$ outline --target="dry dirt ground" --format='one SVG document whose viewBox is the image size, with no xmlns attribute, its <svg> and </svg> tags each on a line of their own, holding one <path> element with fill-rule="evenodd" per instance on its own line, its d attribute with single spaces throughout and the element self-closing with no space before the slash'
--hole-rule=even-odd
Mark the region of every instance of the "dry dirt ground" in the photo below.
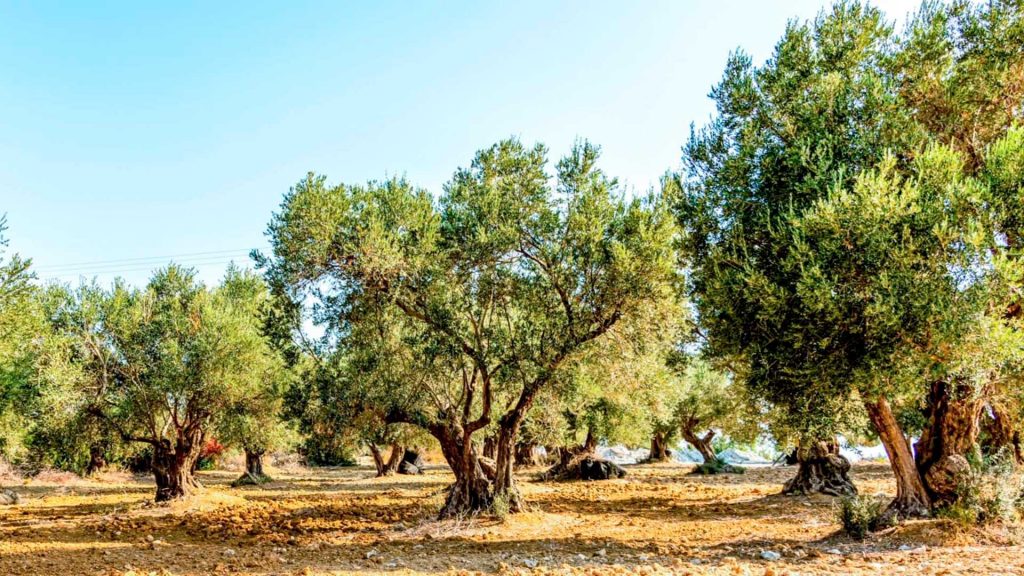
<svg viewBox="0 0 1024 576">
<path fill-rule="evenodd" d="M 754 468 L 743 476 L 690 477 L 688 465 L 665 464 L 630 467 L 629 478 L 604 482 L 522 483 L 532 511 L 505 519 L 482 518 L 440 522 L 433 519 L 450 475 L 440 467 L 423 476 L 374 479 L 367 468 L 319 470 L 277 475 L 277 481 L 264 487 L 233 489 L 226 486 L 234 475 L 204 472 L 205 494 L 188 502 L 160 506 L 149 504 L 153 488 L 145 477 L 114 482 L 29 483 L 18 487 L 24 498 L 20 506 L 0 508 L 0 575 L 44 575 L 367 574 L 712 574 L 735 575 L 830 574 L 1024 574 L 1024 548 L 1009 529 L 968 533 L 943 521 L 915 522 L 859 543 L 838 534 L 829 497 L 783 497 L 777 492 L 792 468 Z M 864 494 L 889 493 L 894 488 L 886 466 L 856 465 L 853 476 Z M 779 553 L 777 561 L 762 558 L 765 551 Z"/>
</svg>

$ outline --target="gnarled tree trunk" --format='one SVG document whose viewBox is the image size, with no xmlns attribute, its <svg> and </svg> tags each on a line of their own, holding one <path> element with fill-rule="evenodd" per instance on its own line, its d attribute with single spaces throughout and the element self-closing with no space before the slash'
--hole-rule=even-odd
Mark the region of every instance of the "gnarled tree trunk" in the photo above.
<svg viewBox="0 0 1024 576">
<path fill-rule="evenodd" d="M 482 450 L 482 455 L 487 458 L 493 459 L 496 457 L 497 447 L 497 437 L 494 435 L 490 435 L 484 438 Z"/>
<path fill-rule="evenodd" d="M 521 442 L 516 445 L 515 454 L 515 467 L 519 468 L 524 467 L 534 467 L 542 464 L 541 459 L 537 453 L 539 447 L 536 443 L 528 442 Z"/>
<path fill-rule="evenodd" d="M 854 495 L 858 491 L 848 475 L 851 466 L 848 460 L 839 453 L 839 446 L 834 440 L 824 441 L 819 440 L 802 444 L 798 447 L 798 468 L 796 476 L 785 483 L 782 494 L 802 494 L 821 493 L 834 496 Z"/>
<path fill-rule="evenodd" d="M 654 462 L 663 462 L 668 460 L 671 454 L 668 445 L 668 434 L 661 430 L 656 429 L 652 434 L 650 448 L 649 461 Z"/>
<path fill-rule="evenodd" d="M 158 503 L 188 496 L 192 494 L 201 487 L 193 474 L 201 449 L 201 434 L 189 434 L 184 432 L 179 434 L 174 444 L 168 440 L 162 439 L 154 444 L 153 449 L 152 468 L 157 486 L 155 499 Z"/>
<path fill-rule="evenodd" d="M 682 432 L 683 438 L 699 452 L 704 460 L 704 465 L 717 466 L 721 464 L 712 447 L 712 441 L 715 435 L 714 431 L 710 430 L 703 436 L 698 435 L 694 429 L 690 427 L 683 427 Z"/>
<path fill-rule="evenodd" d="M 887 453 L 897 484 L 897 496 L 888 506 L 885 515 L 893 520 L 915 517 L 926 517 L 930 515 L 930 499 L 916 466 L 909 442 L 903 432 L 889 404 L 884 397 L 865 404 L 868 415 Z"/>
<path fill-rule="evenodd" d="M 266 450 L 249 448 L 244 448 L 245 462 L 245 472 L 231 484 L 235 487 L 246 485 L 258 485 L 273 481 L 264 471 L 263 464 L 263 457 Z"/>
<path fill-rule="evenodd" d="M 559 462 L 544 472 L 540 477 L 545 480 L 605 480 L 626 477 L 626 471 L 620 466 L 611 461 L 600 458 L 595 454 L 598 443 L 596 431 L 590 426 L 585 440 L 583 444 L 572 449 L 564 448 L 559 451 Z"/>
<path fill-rule="evenodd" d="M 452 518 L 486 511 L 490 509 L 494 500 L 494 491 L 492 487 L 492 479 L 488 477 L 472 442 L 465 437 L 460 428 L 435 427 L 432 432 L 441 445 L 442 453 L 455 476 L 455 482 L 449 489 L 445 502 L 439 514 L 440 518 Z"/>
<path fill-rule="evenodd" d="M 927 403 L 927 424 L 916 444 L 916 464 L 933 506 L 942 507 L 956 502 L 960 498 L 959 489 L 970 467 L 967 456 L 976 449 L 982 400 L 967 383 L 938 381 L 932 384 Z"/>
<path fill-rule="evenodd" d="M 89 460 L 85 472 L 86 476 L 90 476 L 104 469 L 107 465 L 105 457 L 105 447 L 101 444 L 92 444 L 89 448 Z"/>
</svg>

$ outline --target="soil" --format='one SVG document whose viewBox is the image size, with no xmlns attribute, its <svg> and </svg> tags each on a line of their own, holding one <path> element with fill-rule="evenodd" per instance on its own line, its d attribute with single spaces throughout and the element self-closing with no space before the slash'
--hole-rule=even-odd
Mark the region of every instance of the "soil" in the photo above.
<svg viewBox="0 0 1024 576">
<path fill-rule="evenodd" d="M 486 517 L 436 521 L 451 474 L 439 467 L 428 467 L 426 475 L 374 478 L 374 468 L 316 469 L 294 473 L 270 471 L 275 481 L 260 486 L 229 488 L 237 473 L 209 471 L 198 476 L 207 489 L 187 501 L 152 505 L 154 485 L 145 477 L 109 481 L 29 482 L 17 487 L 23 503 L 0 508 L 0 575 L 102 575 L 106 576 L 239 574 L 248 575 L 427 574 L 712 574 L 719 575 L 874 574 L 1024 574 L 1024 547 L 1012 527 L 969 531 L 943 520 L 914 521 L 858 543 L 840 534 L 833 516 L 834 499 L 826 496 L 782 496 L 778 492 L 796 468 L 749 468 L 745 475 L 691 476 L 691 466 L 667 463 L 630 466 L 627 478 L 598 482 L 531 482 L 532 471 L 523 471 L 520 485 L 531 511 L 501 519 Z M 893 494 L 896 488 L 886 464 L 855 465 L 851 473 L 862 494 Z"/>
</svg>

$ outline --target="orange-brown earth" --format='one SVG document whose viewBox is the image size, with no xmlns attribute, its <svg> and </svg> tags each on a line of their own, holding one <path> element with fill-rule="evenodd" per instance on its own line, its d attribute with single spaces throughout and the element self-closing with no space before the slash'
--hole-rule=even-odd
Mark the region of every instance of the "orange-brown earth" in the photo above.
<svg viewBox="0 0 1024 576">
<path fill-rule="evenodd" d="M 0 575 L 61 575 L 347 574 L 362 573 L 425 574 L 723 574 L 732 575 L 833 574 L 1024 574 L 1024 550 L 1010 529 L 967 532 L 944 521 L 914 522 L 858 543 L 840 535 L 828 497 L 783 497 L 777 492 L 792 468 L 756 468 L 741 476 L 697 477 L 688 475 L 689 466 L 666 464 L 631 467 L 627 479 L 602 482 L 522 483 L 532 511 L 505 519 L 482 518 L 440 522 L 434 518 L 450 475 L 440 467 L 423 476 L 374 479 L 367 468 L 278 473 L 274 483 L 240 490 L 227 487 L 232 475 L 221 472 L 200 475 L 208 490 L 194 500 L 166 505 L 151 505 L 152 488 L 146 478 L 113 482 L 27 483 L 17 488 L 24 495 L 22 505 L 0 508 Z M 864 494 L 890 493 L 894 487 L 886 465 L 856 465 L 853 476 Z M 764 551 L 781 555 L 776 561 L 762 558 Z"/>
</svg>

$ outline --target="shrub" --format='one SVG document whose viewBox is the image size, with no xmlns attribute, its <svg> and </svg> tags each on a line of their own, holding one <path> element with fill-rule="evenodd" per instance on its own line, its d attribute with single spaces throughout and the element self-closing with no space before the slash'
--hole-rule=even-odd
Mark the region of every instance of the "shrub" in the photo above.
<svg viewBox="0 0 1024 576">
<path fill-rule="evenodd" d="M 509 496 L 505 493 L 500 493 L 495 496 L 492 503 L 491 510 L 493 514 L 499 521 L 504 522 L 509 514 L 511 508 Z"/>
<path fill-rule="evenodd" d="M 1019 518 L 1019 510 L 1024 502 L 1024 493 L 1020 475 L 1015 469 L 1012 455 L 1002 451 L 985 458 L 974 461 L 970 469 L 963 477 L 957 492 L 958 498 L 956 502 L 938 511 L 937 515 L 965 526 L 998 523 L 1012 523 Z"/>
<path fill-rule="evenodd" d="M 693 471 L 693 474 L 703 475 L 726 474 L 744 474 L 746 470 L 742 467 L 729 464 L 719 460 L 711 463 L 704 463 L 696 466 Z"/>
<path fill-rule="evenodd" d="M 872 497 L 858 496 L 843 497 L 839 501 L 836 512 L 837 519 L 843 528 L 844 532 L 856 540 L 863 540 L 869 532 L 879 529 L 881 525 L 884 508 L 881 500 Z"/>
<path fill-rule="evenodd" d="M 199 455 L 197 467 L 200 470 L 210 470 L 215 468 L 218 460 L 225 451 L 225 447 L 215 438 L 209 438 L 205 443 Z"/>
</svg>

